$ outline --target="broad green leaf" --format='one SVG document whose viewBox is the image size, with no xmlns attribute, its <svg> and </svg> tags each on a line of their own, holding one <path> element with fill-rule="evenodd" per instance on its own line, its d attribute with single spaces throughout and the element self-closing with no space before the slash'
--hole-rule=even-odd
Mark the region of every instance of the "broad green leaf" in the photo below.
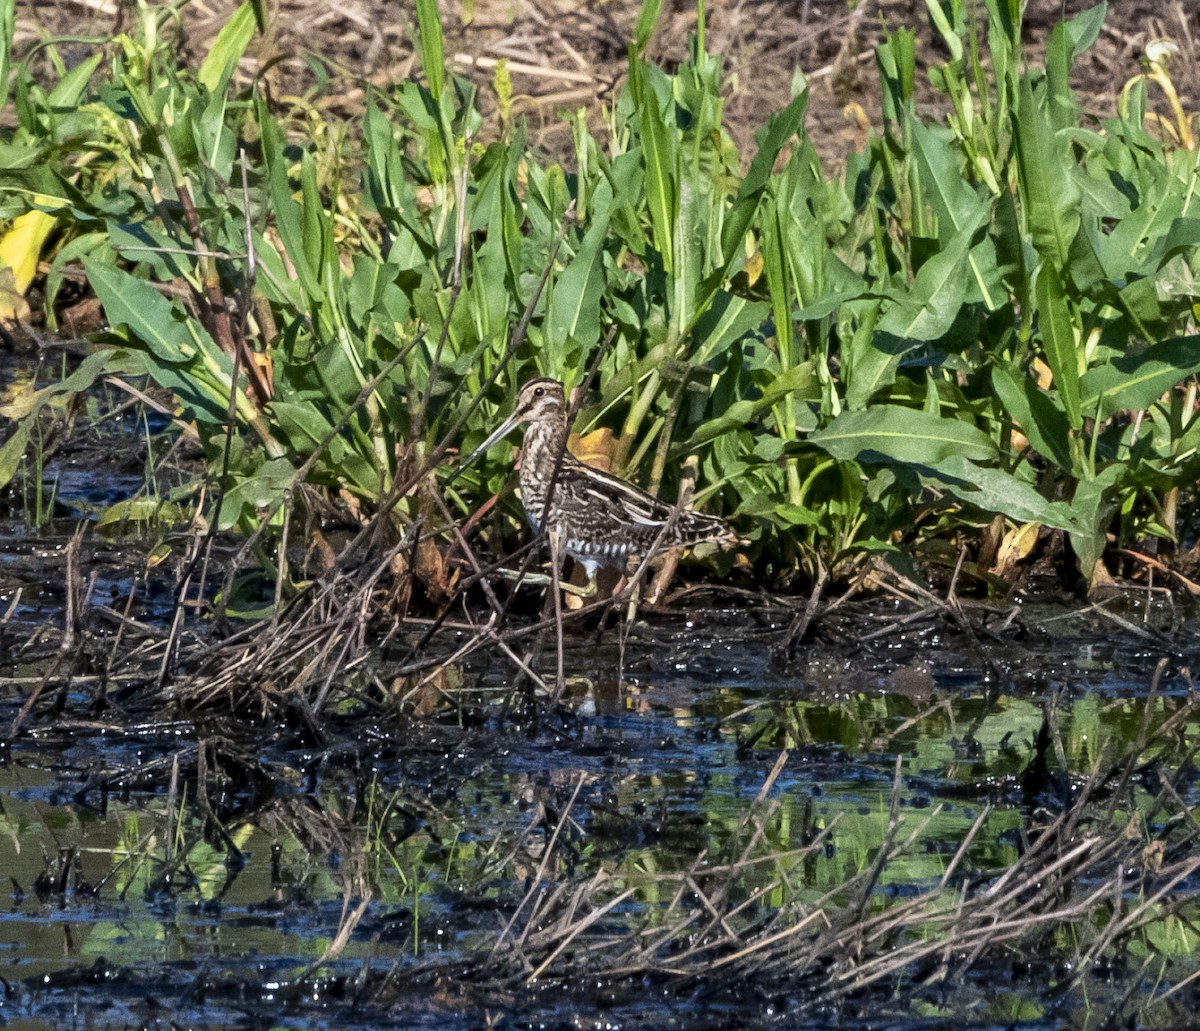
<svg viewBox="0 0 1200 1031">
<path fill-rule="evenodd" d="M 1010 473 L 994 468 L 979 466 L 960 455 L 954 455 L 920 472 L 922 482 L 941 488 L 963 501 L 985 512 L 1003 515 L 1019 523 L 1037 522 L 1049 527 L 1070 532 L 1081 529 L 1074 512 L 1066 503 L 1046 500 L 1029 484 Z"/>
<path fill-rule="evenodd" d="M 1019 113 L 1013 111 L 1012 126 L 1017 155 L 1018 178 L 1026 229 L 1039 253 L 1059 269 L 1069 268 L 1070 247 L 1080 226 L 1080 191 L 1063 153 L 1063 144 L 1056 135 L 1045 112 L 1036 102 L 1028 76 L 1021 79 Z"/>
<path fill-rule="evenodd" d="M 209 357 L 223 356 L 205 330 L 178 309 L 153 287 L 123 271 L 101 263 L 86 256 L 82 261 L 89 282 L 102 304 L 108 321 L 114 325 L 124 325 L 159 361 L 176 364 L 191 362 L 201 350 Z M 223 364 L 229 365 L 227 357 Z"/>
<path fill-rule="evenodd" d="M 1098 37 L 1107 11 L 1107 3 L 1103 2 L 1068 19 L 1061 20 L 1054 26 L 1046 51 L 1046 74 L 1048 109 L 1058 129 L 1076 125 L 1078 118 L 1077 108 L 1069 85 L 1069 75 L 1076 56 L 1091 46 Z"/>
<path fill-rule="evenodd" d="M 839 331 L 844 342 L 842 351 L 843 359 L 842 377 L 845 384 L 845 403 L 849 410 L 861 410 L 877 392 L 895 381 L 896 372 L 904 355 L 920 344 L 916 342 L 900 340 L 890 335 L 875 333 L 882 301 L 877 298 L 866 298 L 847 304 L 839 321 Z"/>
<path fill-rule="evenodd" d="M 473 304 L 460 306 L 459 316 L 474 316 L 470 335 L 464 334 L 464 339 L 486 340 L 504 336 L 507 331 L 509 308 L 517 291 L 522 239 L 519 230 L 520 215 L 514 211 L 513 195 L 516 189 L 517 170 L 524 148 L 524 135 L 518 132 L 510 147 L 495 143 L 488 150 L 488 167 L 484 170 L 472 215 L 475 225 L 482 230 L 482 242 L 471 242 L 474 249 L 473 274 L 468 282 Z M 556 341 L 565 343 L 565 339 L 555 336 Z"/>
<path fill-rule="evenodd" d="M 108 241 L 113 250 L 124 260 L 132 264 L 145 266 L 157 282 L 169 283 L 181 278 L 189 271 L 183 255 L 177 253 L 180 249 L 178 237 L 171 235 L 165 226 L 155 220 L 120 223 L 115 220 L 108 220 Z"/>
<path fill-rule="evenodd" d="M 292 449 L 299 454 L 306 455 L 327 438 L 333 426 L 311 401 L 303 403 L 273 401 L 269 406 L 270 411 L 279 424 Z"/>
<path fill-rule="evenodd" d="M 1079 378 L 1079 361 L 1075 340 L 1075 325 L 1058 273 L 1050 262 L 1044 262 L 1039 272 L 1035 289 L 1040 331 L 1045 357 L 1053 375 L 1053 380 L 1072 428 L 1077 431 L 1082 425 Z"/>
<path fill-rule="evenodd" d="M 878 333 L 887 334 L 902 340 L 936 340 L 948 331 L 963 304 L 967 271 L 967 254 L 975 226 L 969 226 L 958 233 L 944 249 L 927 260 L 918 272 L 909 290 L 905 292 L 889 291 L 890 305 L 885 306 L 876 328 Z"/>
<path fill-rule="evenodd" d="M 814 512 L 802 506 L 785 503 L 775 494 L 764 492 L 757 492 L 746 498 L 737 509 L 735 515 L 766 518 L 770 521 L 792 527 L 801 526 L 815 526 L 819 524 L 819 518 Z"/>
<path fill-rule="evenodd" d="M 1073 465 L 1070 452 L 1070 427 L 1066 416 L 1029 376 L 1008 367 L 996 365 L 992 371 L 993 387 L 1004 408 L 1037 453 L 1057 464 L 1060 469 L 1070 472 Z"/>
<path fill-rule="evenodd" d="M 938 237 L 945 244 L 953 241 L 955 233 L 978 226 L 980 209 L 985 203 L 964 178 L 952 147 L 953 135 L 946 127 L 928 125 L 915 120 L 911 127 L 913 151 L 923 178 L 923 195 L 931 205 L 938 220 Z"/>
<path fill-rule="evenodd" d="M 33 425 L 32 420 L 25 420 L 17 425 L 0 447 L 0 488 L 6 487 L 15 475 L 29 446 Z"/>
<path fill-rule="evenodd" d="M 722 291 L 718 291 L 695 326 L 691 334 L 695 349 L 694 364 L 705 364 L 726 351 L 733 343 L 764 324 L 770 315 L 770 305 L 766 302 L 756 302 Z"/>
<path fill-rule="evenodd" d="M 1079 529 L 1071 533 L 1071 543 L 1077 557 L 1081 574 L 1088 580 L 1092 579 L 1096 564 L 1102 556 L 1107 543 L 1106 530 L 1116 510 L 1116 502 L 1109 499 L 1107 493 L 1127 471 L 1124 463 L 1115 462 L 1104 468 L 1094 479 L 1078 481 L 1070 506 Z"/>
<path fill-rule="evenodd" d="M 1178 183 L 1166 176 L 1160 165 L 1158 176 L 1141 190 L 1137 205 L 1106 234 L 1097 234 L 1099 256 L 1110 279 L 1120 281 L 1134 274 L 1144 275 L 1154 271 L 1156 257 L 1154 243 L 1167 238 L 1178 220 L 1186 223 L 1183 192 Z M 1179 241 L 1184 247 L 1188 246 L 1186 236 Z"/>
<path fill-rule="evenodd" d="M 1195 255 L 1200 247 L 1200 217 L 1181 217 L 1173 220 L 1168 231 L 1154 241 L 1147 255 L 1146 269 L 1158 270 L 1171 258 L 1178 254 L 1189 256 Z"/>
<path fill-rule="evenodd" d="M 741 428 L 762 417 L 775 405 L 792 397 L 813 402 L 820 400 L 820 389 L 812 362 L 805 362 L 793 367 L 775 378 L 758 398 L 735 401 L 719 416 L 700 425 L 686 442 L 675 446 L 674 453 L 681 454 L 691 453 L 705 444 L 729 432 Z"/>
<path fill-rule="evenodd" d="M 1095 297 L 1104 295 L 1109 290 L 1109 276 L 1100 258 L 1100 251 L 1104 245 L 1103 235 L 1097 226 L 1085 221 L 1072 242 L 1067 273 L 1077 295 Z"/>
<path fill-rule="evenodd" d="M 1140 353 L 1121 356 L 1108 363 L 1091 368 L 1082 379 L 1080 386 L 1082 409 L 1088 414 L 1103 420 L 1120 411 L 1141 411 L 1148 408 L 1166 392 L 1188 377 L 1200 373 L 1200 336 L 1188 336 L 1165 341 L 1152 345 Z"/>
<path fill-rule="evenodd" d="M 217 520 L 218 529 L 226 530 L 243 521 L 243 529 L 255 524 L 259 512 L 274 508 L 292 488 L 295 482 L 295 471 L 285 458 L 266 460 L 253 474 L 241 477 L 222 497 Z"/>
<path fill-rule="evenodd" d="M 809 92 L 805 90 L 791 101 L 787 107 L 771 115 L 767 125 L 755 135 L 758 148 L 731 208 L 725 214 L 721 232 L 721 259 L 718 267 L 697 289 L 697 306 L 703 313 L 711 296 L 724 282 L 738 258 L 747 233 L 750 229 L 764 193 L 771 181 L 775 163 L 783 147 L 803 126 Z"/>
<path fill-rule="evenodd" d="M 699 171 L 680 168 L 677 164 L 679 191 L 674 208 L 675 213 L 671 249 L 675 266 L 671 269 L 672 289 L 668 307 L 668 315 L 675 336 L 681 340 L 686 334 L 687 329 L 701 313 L 695 303 L 695 293 L 699 284 L 704 252 L 704 219 L 708 203 L 698 187 Z M 678 156 L 682 157 L 687 151 L 681 151 Z"/>
<path fill-rule="evenodd" d="M 131 350 L 119 352 L 126 365 L 121 371 L 124 375 L 147 375 L 160 387 L 172 394 L 182 409 L 182 418 L 184 422 L 194 421 L 210 425 L 226 425 L 228 416 L 228 395 L 225 387 L 219 387 L 211 378 L 199 376 L 197 363 L 163 362 L 148 350 Z"/>
<path fill-rule="evenodd" d="M 825 428 L 810 435 L 807 441 L 839 459 L 871 462 L 890 461 L 933 466 L 956 455 L 974 461 L 994 461 L 998 455 L 996 445 L 982 430 L 962 420 L 931 415 L 923 411 L 894 405 L 882 404 L 863 411 L 843 412 Z"/>
<path fill-rule="evenodd" d="M 104 54 L 98 53 L 81 62 L 65 74 L 49 95 L 48 100 L 50 108 L 66 112 L 78 107 L 83 97 L 91 76 L 104 58 Z M 0 13 L 0 21 L 4 17 Z"/>
</svg>

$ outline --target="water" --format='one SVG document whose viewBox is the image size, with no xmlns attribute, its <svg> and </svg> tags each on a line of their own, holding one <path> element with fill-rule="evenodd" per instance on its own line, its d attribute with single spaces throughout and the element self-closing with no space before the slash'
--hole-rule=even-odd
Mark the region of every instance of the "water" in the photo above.
<svg viewBox="0 0 1200 1031">
<path fill-rule="evenodd" d="M 711 863 L 749 854 L 768 857 L 735 885 L 747 923 L 782 903 L 781 872 L 792 903 L 835 898 L 849 873 L 868 868 L 886 830 L 898 759 L 905 833 L 926 821 L 917 845 L 884 872 L 873 889 L 874 906 L 911 896 L 937 882 L 981 813 L 987 812 L 960 864 L 964 880 L 993 877 L 1017 859 L 1035 806 L 1055 803 L 1024 785 L 1047 702 L 1056 693 L 1059 733 L 1075 778 L 1137 737 L 1153 665 L 1149 651 L 1096 634 L 1087 619 L 1067 620 L 1004 654 L 1000 683 L 965 643 L 919 636 L 857 656 L 837 646 L 808 649 L 792 669 L 772 672 L 766 650 L 788 621 L 727 610 L 635 629 L 619 677 L 615 644 L 568 638 L 569 712 L 528 721 L 501 718 L 496 700 L 508 674 L 499 661 L 461 671 L 463 712 L 420 722 L 347 710 L 327 722 L 327 741 L 306 740 L 297 727 L 257 727 L 261 750 L 250 756 L 229 727 L 205 727 L 201 717 L 123 722 L 119 711 L 85 715 L 95 698 L 86 683 L 63 701 L 63 716 L 12 742 L 0 774 L 0 859 L 12 885 L 0 932 L 10 992 L 3 1011 L 8 1019 L 107 1027 L 162 1020 L 253 1026 L 385 1027 L 388 1008 L 351 1007 L 358 986 L 485 954 L 538 870 L 553 883 L 602 872 L 635 891 L 599 927 L 617 937 L 669 907 L 680 881 L 703 854 Z M 476 1026 L 488 1006 L 466 997 L 452 1004 L 425 984 L 404 1011 L 406 1026 Z M 546 1026 L 569 1026 L 582 1011 L 578 999 L 534 995 L 508 1010 L 510 1020 L 531 1009 Z M 369 892 L 372 900 L 340 957 L 312 973 L 342 919 Z M 1163 680 L 1155 718 L 1163 721 L 1186 704 L 1187 680 L 1175 672 Z M 695 1027 L 730 1019 L 728 993 L 680 1009 Z M 667 1026 L 621 996 L 602 1012 L 623 1014 L 620 1026 Z M 209 812 L 220 813 L 227 840 L 197 803 L 196 755 L 205 749 Z M 1015 983 L 1004 1005 L 1038 1005 L 1042 985 Z M 5 695 L 0 721 L 12 720 L 28 689 L 13 687 Z M 784 1003 L 754 998 L 741 1012 L 762 1020 Z M 561 822 L 561 855 L 541 870 L 545 845 Z M 1195 777 L 1183 783 L 1188 806 L 1197 802 Z M 824 832 L 821 848 L 796 857 Z"/>
</svg>

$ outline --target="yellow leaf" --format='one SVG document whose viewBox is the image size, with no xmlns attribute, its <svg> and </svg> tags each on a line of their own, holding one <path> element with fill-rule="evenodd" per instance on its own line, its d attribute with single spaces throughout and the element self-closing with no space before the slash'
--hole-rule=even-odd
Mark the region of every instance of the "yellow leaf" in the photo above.
<svg viewBox="0 0 1200 1031">
<path fill-rule="evenodd" d="M 29 211 L 15 219 L 12 225 L 0 240 L 0 267 L 12 269 L 13 287 L 18 294 L 23 296 L 34 278 L 44 244 L 55 224 L 55 217 L 42 211 Z"/>
<path fill-rule="evenodd" d="M 749 285 L 754 285 L 761 275 L 764 267 L 764 259 L 761 251 L 756 250 L 747 260 L 745 266 L 745 272 Z"/>
<path fill-rule="evenodd" d="M 1009 579 L 1017 563 L 1030 555 L 1037 541 L 1040 525 L 1036 522 L 1029 522 L 1013 528 L 1007 531 L 999 547 L 992 572 L 1003 579 Z"/>
<path fill-rule="evenodd" d="M 612 458 L 615 450 L 616 440 L 610 428 L 603 427 L 585 435 L 571 434 L 568 441 L 568 448 L 578 459 L 588 465 L 606 472 L 612 472 Z"/>
<path fill-rule="evenodd" d="M 1049 367 L 1044 360 L 1039 357 L 1033 360 L 1030 367 L 1040 388 L 1044 390 L 1049 390 L 1053 383 L 1053 374 Z"/>
</svg>

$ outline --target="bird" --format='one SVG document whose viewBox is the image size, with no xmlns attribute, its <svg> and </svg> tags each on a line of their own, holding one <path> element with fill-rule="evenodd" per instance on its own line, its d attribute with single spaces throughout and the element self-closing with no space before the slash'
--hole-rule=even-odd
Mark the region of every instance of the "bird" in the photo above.
<svg viewBox="0 0 1200 1031">
<path fill-rule="evenodd" d="M 520 426 L 525 425 L 519 476 L 521 500 L 528 523 L 536 534 L 546 533 L 557 548 L 584 568 L 590 588 L 580 593 L 595 593 L 595 572 L 602 567 L 624 569 L 631 556 L 707 542 L 726 548 L 735 546 L 740 539 L 722 518 L 667 504 L 626 481 L 582 462 L 567 450 L 568 428 L 564 385 L 552 378 L 531 378 L 521 387 L 512 413 L 469 455 L 464 467 Z"/>
</svg>

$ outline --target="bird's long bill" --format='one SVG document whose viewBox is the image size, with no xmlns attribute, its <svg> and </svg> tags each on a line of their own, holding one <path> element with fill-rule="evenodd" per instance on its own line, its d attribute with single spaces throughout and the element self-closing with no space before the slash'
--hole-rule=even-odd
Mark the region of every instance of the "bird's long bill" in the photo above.
<svg viewBox="0 0 1200 1031">
<path fill-rule="evenodd" d="M 471 464 L 477 458 L 510 433 L 517 425 L 519 421 L 518 413 L 514 412 L 473 451 L 461 464 L 458 471 L 460 472 Z"/>
</svg>

